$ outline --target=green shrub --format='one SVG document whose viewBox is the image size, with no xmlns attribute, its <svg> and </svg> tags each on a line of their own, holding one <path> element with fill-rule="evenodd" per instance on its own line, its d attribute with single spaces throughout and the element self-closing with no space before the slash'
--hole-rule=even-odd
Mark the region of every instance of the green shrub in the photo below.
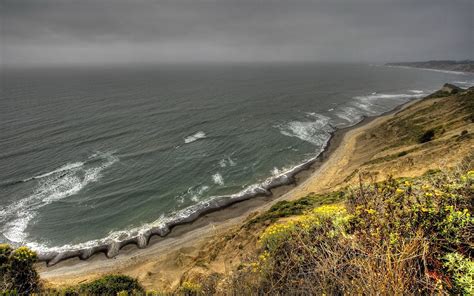
<svg viewBox="0 0 474 296">
<path fill-rule="evenodd" d="M 141 286 L 136 279 L 123 275 L 107 275 L 103 277 L 89 283 L 83 284 L 78 287 L 79 294 L 96 295 L 107 295 L 114 296 L 125 291 L 131 295 L 140 294 L 144 292 L 143 288 Z"/>
<path fill-rule="evenodd" d="M 444 263 L 443 265 L 451 275 L 454 282 L 454 292 L 457 294 L 470 295 L 474 295 L 474 262 L 468 258 L 465 258 L 462 254 L 456 253 L 449 253 L 444 256 Z"/>
<path fill-rule="evenodd" d="M 311 210 L 317 206 L 327 204 L 331 204 L 340 201 L 344 199 L 344 192 L 333 192 L 326 194 L 310 194 L 304 197 L 297 200 L 288 201 L 284 200 L 276 203 L 266 212 L 256 217 L 249 221 L 246 225 L 247 227 L 257 223 L 268 222 L 273 222 L 280 218 L 303 214 L 306 210 Z"/>
<path fill-rule="evenodd" d="M 190 296 L 201 295 L 202 293 L 202 287 L 200 284 L 188 281 L 184 281 L 181 285 L 179 289 L 179 292 L 184 295 L 186 296 Z"/>
<path fill-rule="evenodd" d="M 0 272 L 3 272 L 0 274 L 4 274 L 6 271 L 9 265 L 9 260 L 11 253 L 14 250 L 7 244 L 0 244 Z"/>
<path fill-rule="evenodd" d="M 305 209 L 302 216 L 270 225 L 260 236 L 261 250 L 257 261 L 245 265 L 233 275 L 231 290 L 238 294 L 239 290 L 256 291 L 260 294 L 285 295 L 289 294 L 364 295 L 435 295 L 454 294 L 473 295 L 472 229 L 474 225 L 472 200 L 474 184 L 474 171 L 469 171 L 464 174 L 434 170 L 418 178 L 389 179 L 383 182 L 367 184 L 348 189 L 344 194 L 347 199 L 344 206 L 340 204 L 317 207 L 313 210 Z M 308 203 L 307 199 L 303 201 L 277 204 L 274 209 L 264 214 L 299 212 L 302 205 Z M 459 255 L 449 254 L 458 249 Z M 291 206 L 295 206 L 296 210 L 291 210 Z"/>
<path fill-rule="evenodd" d="M 0 285 L 0 289 L 7 292 L 9 291 L 14 294 L 25 295 L 38 292 L 40 291 L 40 284 L 39 277 L 33 265 L 37 260 L 37 254 L 26 247 L 20 247 L 16 249 L 12 249 L 8 244 L 0 244 L 0 268 L 1 274 Z"/>
<path fill-rule="evenodd" d="M 419 143 L 425 143 L 430 141 L 434 138 L 435 134 L 435 131 L 432 129 L 430 129 L 423 133 L 419 139 Z"/>
</svg>

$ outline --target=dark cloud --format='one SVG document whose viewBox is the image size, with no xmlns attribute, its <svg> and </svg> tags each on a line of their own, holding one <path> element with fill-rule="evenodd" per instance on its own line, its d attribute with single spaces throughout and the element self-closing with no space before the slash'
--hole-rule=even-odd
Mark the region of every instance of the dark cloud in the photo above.
<svg viewBox="0 0 474 296">
<path fill-rule="evenodd" d="M 143 62 L 276 61 L 380 61 L 473 58 L 473 22 L 474 0 L 344 0 L 309 1 L 305 0 L 173 0 L 166 1 L 118 0 L 0 0 L 1 36 L 0 49 L 2 64 L 36 64 Z"/>
</svg>

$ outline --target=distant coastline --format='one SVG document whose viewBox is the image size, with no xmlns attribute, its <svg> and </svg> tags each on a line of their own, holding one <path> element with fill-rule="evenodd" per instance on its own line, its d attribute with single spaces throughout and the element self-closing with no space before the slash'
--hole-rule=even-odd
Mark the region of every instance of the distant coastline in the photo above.
<svg viewBox="0 0 474 296">
<path fill-rule="evenodd" d="M 405 67 L 425 69 L 445 71 L 458 72 L 463 72 L 474 73 L 474 60 L 464 60 L 460 61 L 448 60 L 432 60 L 430 61 L 408 62 L 404 62 L 386 63 L 385 66 Z"/>
</svg>

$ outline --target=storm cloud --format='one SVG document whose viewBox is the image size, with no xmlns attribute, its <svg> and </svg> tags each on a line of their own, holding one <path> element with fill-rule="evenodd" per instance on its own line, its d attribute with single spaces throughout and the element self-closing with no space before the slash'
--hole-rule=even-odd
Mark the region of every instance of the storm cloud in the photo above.
<svg viewBox="0 0 474 296">
<path fill-rule="evenodd" d="M 374 62 L 440 59 L 472 59 L 474 50 L 473 24 L 474 0 L 398 0 L 334 0 L 320 1 L 298 0 L 155 0 L 0 0 L 1 36 L 0 45 L 1 63 L 14 65 L 97 63 L 149 63 L 313 61 Z"/>
</svg>

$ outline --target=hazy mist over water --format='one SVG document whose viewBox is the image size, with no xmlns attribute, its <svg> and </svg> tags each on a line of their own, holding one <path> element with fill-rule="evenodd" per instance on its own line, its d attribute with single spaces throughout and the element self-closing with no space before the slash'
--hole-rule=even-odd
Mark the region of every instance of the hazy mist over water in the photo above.
<svg viewBox="0 0 474 296">
<path fill-rule="evenodd" d="M 378 115 L 414 98 L 420 97 L 438 88 L 446 81 L 465 87 L 474 84 L 474 75 L 363 65 L 327 64 L 241 65 L 133 67 L 32 69 L 9 69 L 2 72 L 0 164 L 0 242 L 29 245 L 40 250 L 49 247 L 86 247 L 113 239 L 118 239 L 190 214 L 223 196 L 237 196 L 258 191 L 274 178 L 278 178 L 295 166 L 315 157 L 324 147 L 335 129 L 355 124 L 364 116 Z"/>
</svg>

